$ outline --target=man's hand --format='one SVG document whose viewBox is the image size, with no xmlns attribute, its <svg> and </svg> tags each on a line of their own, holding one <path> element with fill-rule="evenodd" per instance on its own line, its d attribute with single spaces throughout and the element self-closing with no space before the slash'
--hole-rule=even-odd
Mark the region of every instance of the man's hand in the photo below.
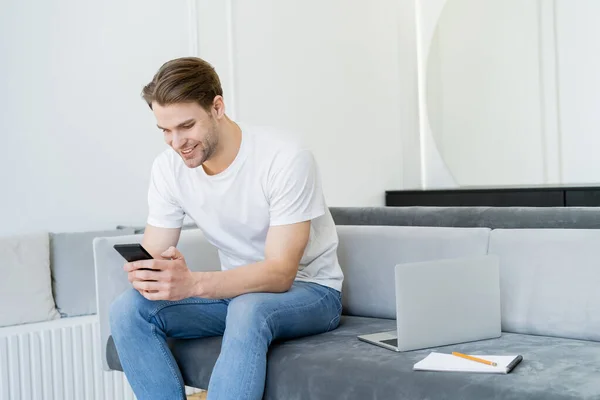
<svg viewBox="0 0 600 400">
<path fill-rule="evenodd" d="M 176 248 L 171 246 L 164 252 L 160 256 L 165 259 L 155 259 L 138 261 L 125 264 L 124 268 L 128 273 L 128 278 L 132 285 L 136 289 L 146 298 L 150 300 L 168 300 L 175 301 L 194 296 L 194 289 L 196 285 L 195 276 L 189 269 L 182 254 Z M 157 271 L 142 270 L 143 268 L 149 268 Z"/>
</svg>

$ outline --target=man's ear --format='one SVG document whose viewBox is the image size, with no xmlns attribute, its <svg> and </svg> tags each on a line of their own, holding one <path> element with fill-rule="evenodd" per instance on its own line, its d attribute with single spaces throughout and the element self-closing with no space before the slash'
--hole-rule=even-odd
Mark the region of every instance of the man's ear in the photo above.
<svg viewBox="0 0 600 400">
<path fill-rule="evenodd" d="M 214 98 L 213 103 L 212 110 L 210 110 L 214 113 L 214 117 L 217 119 L 221 119 L 225 114 L 225 105 L 224 100 L 222 96 L 219 95 Z"/>
</svg>

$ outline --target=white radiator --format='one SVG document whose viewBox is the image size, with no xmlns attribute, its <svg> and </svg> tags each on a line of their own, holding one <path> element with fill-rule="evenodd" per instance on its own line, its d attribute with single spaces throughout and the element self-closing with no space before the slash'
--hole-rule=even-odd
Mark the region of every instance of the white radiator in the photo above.
<svg viewBox="0 0 600 400">
<path fill-rule="evenodd" d="M 103 371 L 101 367 L 101 351 L 99 343 L 99 327 L 96 315 L 83 317 L 68 318 L 42 323 L 0 328 L 0 400 L 134 400 L 135 397 L 123 373 L 116 371 Z M 186 388 L 187 394 L 192 394 L 200 390 L 190 388 Z"/>
</svg>

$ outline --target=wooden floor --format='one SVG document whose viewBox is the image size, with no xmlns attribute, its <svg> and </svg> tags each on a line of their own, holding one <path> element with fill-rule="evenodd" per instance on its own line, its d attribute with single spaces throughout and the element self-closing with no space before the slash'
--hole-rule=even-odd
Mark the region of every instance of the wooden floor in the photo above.
<svg viewBox="0 0 600 400">
<path fill-rule="evenodd" d="M 198 393 L 191 395 L 187 396 L 187 399 L 190 400 L 206 400 L 206 396 L 207 392 L 205 390 L 204 392 Z"/>
</svg>

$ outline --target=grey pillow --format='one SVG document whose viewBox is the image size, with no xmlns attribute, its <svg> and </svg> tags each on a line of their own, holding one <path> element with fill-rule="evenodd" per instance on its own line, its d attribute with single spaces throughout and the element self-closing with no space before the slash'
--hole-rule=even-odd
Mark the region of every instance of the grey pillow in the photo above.
<svg viewBox="0 0 600 400">
<path fill-rule="evenodd" d="M 95 314 L 97 310 L 96 301 L 95 278 L 93 251 L 93 239 L 97 237 L 108 237 L 135 234 L 134 228 L 125 228 L 105 231 L 58 233 L 50 233 L 50 264 L 52 275 L 52 289 L 56 306 L 62 317 L 70 317 Z"/>
<path fill-rule="evenodd" d="M 23 235 L 4 237 L 0 237 L 0 304 L 3 308 L 0 312 L 0 327 L 53 320 L 59 318 L 52 295 L 48 253 L 49 249 L 49 238 L 47 232 L 41 232 Z"/>
</svg>

